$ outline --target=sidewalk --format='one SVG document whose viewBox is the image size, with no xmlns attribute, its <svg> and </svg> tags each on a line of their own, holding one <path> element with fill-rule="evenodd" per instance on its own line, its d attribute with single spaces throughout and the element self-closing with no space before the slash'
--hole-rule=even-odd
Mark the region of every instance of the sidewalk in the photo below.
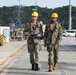
<svg viewBox="0 0 76 75">
<path fill-rule="evenodd" d="M 15 41 L 13 42 L 5 43 L 4 46 L 0 46 L 0 65 L 2 65 L 5 61 L 6 63 L 7 59 L 10 59 L 8 58 L 13 56 L 26 45 L 26 41 Z"/>
</svg>

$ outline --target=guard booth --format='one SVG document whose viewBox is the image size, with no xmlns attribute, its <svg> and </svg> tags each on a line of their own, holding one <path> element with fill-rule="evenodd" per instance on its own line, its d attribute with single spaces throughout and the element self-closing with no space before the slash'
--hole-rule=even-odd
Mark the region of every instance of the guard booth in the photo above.
<svg viewBox="0 0 76 75">
<path fill-rule="evenodd" d="M 0 34 L 1 34 L 0 38 L 2 38 L 4 44 L 5 43 L 10 42 L 10 27 L 4 26 L 0 26 Z"/>
</svg>

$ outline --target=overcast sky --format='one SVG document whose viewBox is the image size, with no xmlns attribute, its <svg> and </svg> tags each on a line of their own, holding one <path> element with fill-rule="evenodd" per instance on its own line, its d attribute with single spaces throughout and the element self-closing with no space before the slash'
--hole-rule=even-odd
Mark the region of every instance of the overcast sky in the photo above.
<svg viewBox="0 0 76 75">
<path fill-rule="evenodd" d="M 38 6 L 43 7 L 53 8 L 65 6 L 69 4 L 69 0 L 37 0 L 37 4 Z M 18 5 L 19 4 L 19 0 L 0 0 L 0 7 L 5 6 L 9 6 Z M 20 0 L 21 5 L 29 6 L 34 5 L 35 5 L 35 2 L 36 0 Z M 73 6 L 76 6 L 76 0 L 71 0 Z"/>
</svg>

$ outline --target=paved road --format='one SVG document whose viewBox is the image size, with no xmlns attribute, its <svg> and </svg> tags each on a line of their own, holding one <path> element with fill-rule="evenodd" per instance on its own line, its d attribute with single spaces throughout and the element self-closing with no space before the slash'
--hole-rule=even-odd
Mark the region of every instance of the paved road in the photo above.
<svg viewBox="0 0 76 75">
<path fill-rule="evenodd" d="M 21 48 L 22 48 L 26 45 L 26 41 L 16 41 L 12 42 L 6 43 L 2 46 L 0 46 L 0 66 L 4 64 L 9 58 L 14 56 L 15 54 L 19 52 Z"/>
<path fill-rule="evenodd" d="M 40 71 L 34 71 L 30 70 L 30 65 L 31 67 L 29 60 L 29 55 L 27 51 L 27 48 L 25 47 L 15 56 L 14 56 L 10 62 L 3 66 L 3 70 L 1 70 L 1 74 L 0 75 L 76 75 L 76 45 L 68 45 L 70 44 L 66 45 L 64 45 L 64 44 L 60 46 L 59 57 L 59 61 L 58 65 L 57 70 L 52 72 L 48 72 L 48 62 L 47 64 L 48 57 L 48 53 L 44 47 L 42 50 L 41 52 L 40 50 L 40 64 L 39 65 L 41 69 Z"/>
</svg>

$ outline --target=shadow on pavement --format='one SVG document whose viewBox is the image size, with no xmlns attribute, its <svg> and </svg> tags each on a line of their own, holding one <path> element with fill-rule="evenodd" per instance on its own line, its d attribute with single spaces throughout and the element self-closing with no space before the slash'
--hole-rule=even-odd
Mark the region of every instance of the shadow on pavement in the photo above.
<svg viewBox="0 0 76 75">
<path fill-rule="evenodd" d="M 60 51 L 69 51 L 76 52 L 76 45 L 61 45 L 60 47 Z"/>
<path fill-rule="evenodd" d="M 9 70 L 11 71 L 6 74 L 9 75 L 50 75 L 50 72 L 46 71 L 48 72 L 40 70 L 38 71 L 33 71 L 29 69 L 23 68 L 12 68 Z M 55 74 L 51 74 L 54 75 L 55 75 Z M 0 71 L 0 73 L 1 73 L 1 72 Z M 57 75 L 58 74 L 56 74 L 56 75 Z"/>
<path fill-rule="evenodd" d="M 69 63 L 63 62 L 59 62 L 58 65 L 60 68 L 60 69 L 72 71 L 76 71 L 76 63 Z"/>
</svg>

